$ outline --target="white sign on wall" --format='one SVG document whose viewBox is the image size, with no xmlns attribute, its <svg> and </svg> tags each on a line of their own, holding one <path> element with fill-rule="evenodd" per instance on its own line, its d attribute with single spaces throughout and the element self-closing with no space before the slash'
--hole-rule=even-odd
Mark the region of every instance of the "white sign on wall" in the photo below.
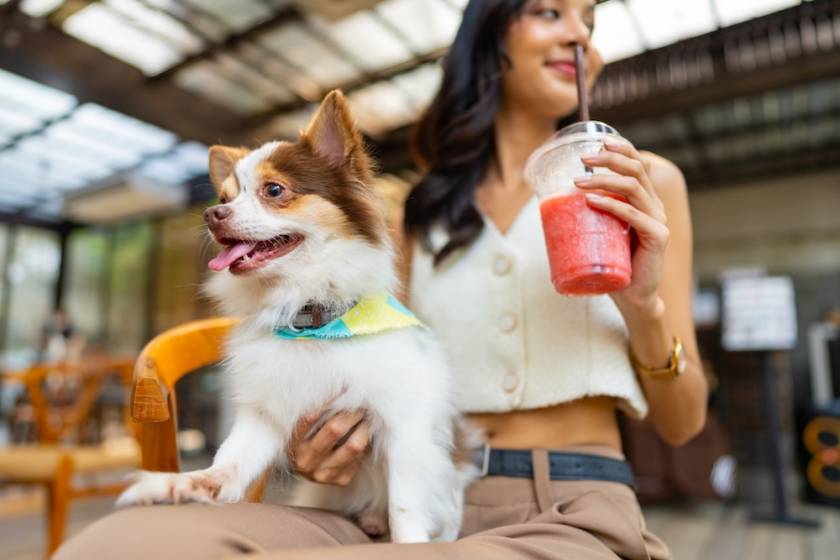
<svg viewBox="0 0 840 560">
<path fill-rule="evenodd" d="M 794 289 L 792 279 L 788 277 L 736 277 L 724 279 L 723 286 L 723 346 L 727 351 L 791 350 L 797 345 L 797 328 Z"/>
</svg>

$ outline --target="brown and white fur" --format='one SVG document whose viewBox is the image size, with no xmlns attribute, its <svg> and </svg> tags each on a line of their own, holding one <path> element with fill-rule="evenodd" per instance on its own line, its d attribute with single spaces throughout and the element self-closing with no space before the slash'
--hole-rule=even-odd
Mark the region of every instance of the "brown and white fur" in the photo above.
<svg viewBox="0 0 840 560">
<path fill-rule="evenodd" d="M 456 466 L 451 456 L 456 416 L 450 378 L 442 350 L 427 331 L 415 327 L 339 340 L 284 341 L 272 333 L 277 326 L 289 325 L 300 308 L 311 301 L 342 310 L 361 297 L 396 289 L 396 280 L 383 210 L 371 186 L 372 169 L 341 92 L 330 93 L 297 142 L 270 142 L 253 151 L 215 146 L 210 150 L 210 175 L 222 202 L 205 213 L 213 235 L 225 248 L 210 267 L 230 269 L 213 275 L 206 287 L 226 314 L 245 318 L 228 339 L 226 369 L 236 407 L 235 424 L 208 469 L 180 474 L 145 473 L 119 498 L 119 505 L 183 502 L 232 502 L 242 500 L 249 485 L 270 465 L 288 468 L 287 443 L 298 418 L 330 402 L 330 411 L 364 409 L 370 413 L 372 451 L 352 483 L 346 487 L 309 484 L 304 501 L 311 505 L 331 508 L 375 526 L 389 522 L 392 540 L 400 543 L 456 539 L 461 521 L 463 488 L 476 472 L 473 466 Z"/>
</svg>

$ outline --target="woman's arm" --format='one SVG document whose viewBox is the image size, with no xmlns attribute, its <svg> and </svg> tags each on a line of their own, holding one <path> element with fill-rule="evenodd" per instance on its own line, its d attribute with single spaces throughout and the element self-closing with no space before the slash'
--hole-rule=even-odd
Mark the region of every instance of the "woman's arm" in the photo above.
<svg viewBox="0 0 840 560">
<path fill-rule="evenodd" d="M 659 312 L 652 315 L 628 309 L 623 313 L 630 333 L 630 345 L 639 362 L 652 367 L 664 367 L 668 363 L 673 336 L 678 336 L 684 344 L 687 361 L 686 369 L 677 379 L 667 380 L 640 378 L 650 406 L 650 417 L 659 434 L 672 445 L 683 444 L 700 431 L 705 423 L 708 390 L 698 351 L 692 311 L 692 275 L 693 265 L 692 232 L 686 185 L 681 172 L 674 164 L 660 157 L 646 154 L 650 176 L 656 192 L 663 204 L 669 230 L 669 241 L 665 249 L 662 276 L 658 291 L 662 304 Z"/>
<path fill-rule="evenodd" d="M 676 379 L 651 379 L 641 376 L 641 382 L 650 407 L 650 418 L 658 433 L 673 446 L 685 443 L 701 430 L 705 422 L 708 390 L 698 352 L 691 305 L 692 279 L 692 234 L 686 184 L 680 171 L 673 163 L 652 154 L 642 155 L 628 146 L 608 146 L 599 154 L 585 162 L 608 167 L 620 175 L 594 181 L 582 188 L 599 188 L 625 196 L 627 203 L 606 197 L 596 197 L 591 204 L 619 216 L 633 226 L 640 241 L 633 257 L 633 279 L 629 288 L 612 296 L 627 323 L 631 349 L 639 362 L 651 368 L 664 367 L 668 364 L 675 336 L 680 338 L 686 351 L 687 369 Z"/>
</svg>

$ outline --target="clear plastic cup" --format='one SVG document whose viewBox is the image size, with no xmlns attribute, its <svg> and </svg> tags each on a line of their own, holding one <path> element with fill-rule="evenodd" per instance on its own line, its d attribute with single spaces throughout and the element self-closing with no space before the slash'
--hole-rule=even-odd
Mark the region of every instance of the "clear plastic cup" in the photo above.
<svg viewBox="0 0 840 560">
<path fill-rule="evenodd" d="M 603 147 L 603 139 L 627 142 L 616 130 L 607 124 L 595 121 L 583 121 L 564 127 L 531 155 L 526 165 L 525 176 L 535 190 L 540 202 L 540 208 L 552 282 L 557 292 L 566 295 L 596 295 L 621 290 L 628 286 L 632 277 L 629 227 L 625 222 L 606 212 L 594 208 L 587 203 L 584 190 L 577 188 L 573 181 L 575 177 L 594 174 L 613 174 L 611 170 L 604 168 L 587 168 L 581 160 L 582 156 L 599 152 Z M 601 192 L 608 196 L 619 197 Z"/>
</svg>

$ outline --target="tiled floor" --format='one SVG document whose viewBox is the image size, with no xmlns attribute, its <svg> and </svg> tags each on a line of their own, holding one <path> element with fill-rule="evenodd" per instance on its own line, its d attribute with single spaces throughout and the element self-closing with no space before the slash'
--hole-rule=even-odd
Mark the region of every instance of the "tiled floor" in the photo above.
<svg viewBox="0 0 840 560">
<path fill-rule="evenodd" d="M 821 527 L 816 531 L 783 527 L 774 525 L 749 523 L 747 513 L 743 507 L 728 507 L 717 504 L 693 504 L 674 506 L 659 506 L 645 508 L 649 527 L 670 545 L 676 560 L 832 560 L 840 557 L 840 509 L 805 507 L 796 512 L 821 521 Z M 0 517 L 0 560 L 42 560 L 44 528 L 41 516 L 30 507 L 29 514 Z M 68 532 L 70 536 L 111 509 L 112 498 L 97 498 L 77 502 L 73 507 Z"/>
<path fill-rule="evenodd" d="M 645 512 L 649 528 L 668 543 L 676 560 L 832 560 L 840 557 L 840 509 L 805 506 L 796 508 L 796 515 L 818 520 L 821 526 L 815 530 L 763 523 L 751 523 L 746 508 L 735 506 L 723 506 L 719 504 L 695 504 L 691 505 L 646 507 Z"/>
</svg>

